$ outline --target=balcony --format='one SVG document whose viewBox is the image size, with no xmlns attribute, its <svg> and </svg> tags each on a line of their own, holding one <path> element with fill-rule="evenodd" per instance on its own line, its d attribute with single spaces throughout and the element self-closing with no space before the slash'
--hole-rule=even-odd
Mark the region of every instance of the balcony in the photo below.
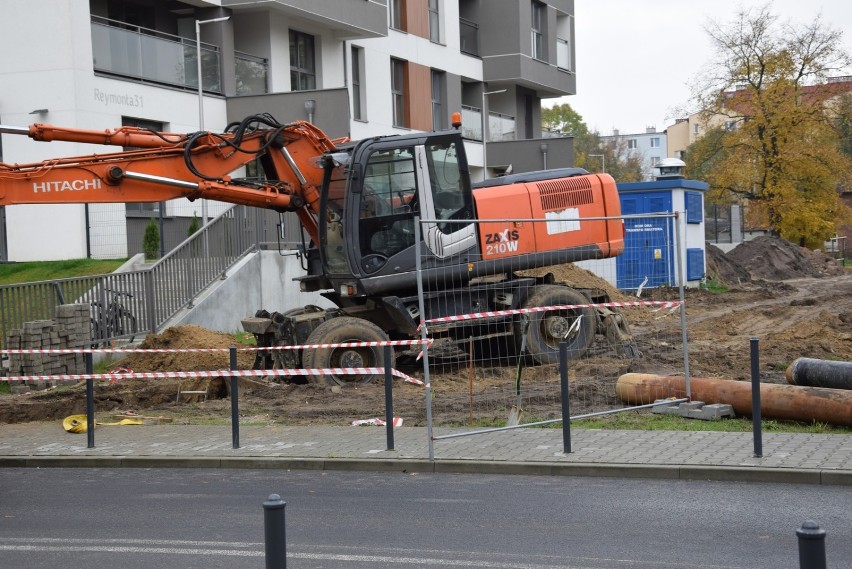
<svg viewBox="0 0 852 569">
<path fill-rule="evenodd" d="M 460 34 L 460 51 L 466 54 L 478 57 L 480 52 L 479 49 L 479 28 L 476 23 L 463 18 L 459 18 Z"/>
<path fill-rule="evenodd" d="M 568 40 L 557 38 L 557 67 L 562 70 L 574 72 L 571 60 L 570 47 Z"/>
<path fill-rule="evenodd" d="M 268 60 L 266 59 L 235 51 L 236 94 L 241 96 L 248 95 L 258 95 L 268 93 Z"/>
<path fill-rule="evenodd" d="M 196 42 L 189 39 L 92 15 L 92 40 L 95 71 L 142 81 L 168 85 L 193 90 L 198 89 Z M 234 51 L 237 95 L 255 95 L 268 93 L 268 60 L 250 54 Z M 220 54 L 218 46 L 201 42 L 202 70 L 205 91 L 217 94 L 223 94 L 220 71 Z"/>
<path fill-rule="evenodd" d="M 189 89 L 198 89 L 197 50 L 195 41 L 150 29 L 92 15 L 92 37 L 93 63 L 95 71 L 139 80 Z M 218 46 L 201 43 L 201 65 L 205 91 L 222 94 L 222 83 L 220 73 L 220 56 Z"/>
<path fill-rule="evenodd" d="M 493 112 L 489 112 L 488 135 L 488 142 L 498 142 L 516 139 L 516 122 L 514 117 Z M 483 141 L 482 125 L 482 111 L 478 108 L 462 105 L 462 131 L 463 137 L 470 140 L 479 141 Z"/>
</svg>

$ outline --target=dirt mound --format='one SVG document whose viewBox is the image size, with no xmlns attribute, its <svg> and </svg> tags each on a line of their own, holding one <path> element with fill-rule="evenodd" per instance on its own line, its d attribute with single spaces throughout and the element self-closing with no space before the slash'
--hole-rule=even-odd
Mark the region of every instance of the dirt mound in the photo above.
<svg viewBox="0 0 852 569">
<path fill-rule="evenodd" d="M 714 280 L 720 284 L 728 286 L 737 286 L 742 285 L 751 281 L 751 276 L 745 268 L 732 258 L 727 255 L 719 248 L 708 242 L 705 246 L 706 256 L 706 272 L 709 279 Z"/>
<path fill-rule="evenodd" d="M 229 353 L 225 350 L 235 344 L 235 339 L 227 334 L 213 331 L 194 325 L 172 327 L 157 335 L 149 335 L 138 347 L 142 349 L 170 349 L 185 350 L 203 348 L 224 350 L 211 352 L 133 353 L 115 362 L 110 368 L 123 367 L 136 372 L 159 371 L 205 371 L 229 369 Z M 254 359 L 254 352 L 238 351 L 237 356 L 238 369 L 249 369 Z"/>
<path fill-rule="evenodd" d="M 796 245 L 782 238 L 771 236 L 762 236 L 740 244 L 726 255 L 731 260 L 745 268 L 753 278 L 775 281 L 802 278 L 840 275 L 844 268 L 832 257 L 820 251 L 813 251 Z"/>
<path fill-rule="evenodd" d="M 604 279 L 591 272 L 572 263 L 567 264 L 544 267 L 536 269 L 517 271 L 518 275 L 522 276 L 541 277 L 548 273 L 552 273 L 556 282 L 565 283 L 575 288 L 584 289 L 599 289 L 605 291 L 612 301 L 621 301 L 630 300 L 631 298 Z"/>
</svg>

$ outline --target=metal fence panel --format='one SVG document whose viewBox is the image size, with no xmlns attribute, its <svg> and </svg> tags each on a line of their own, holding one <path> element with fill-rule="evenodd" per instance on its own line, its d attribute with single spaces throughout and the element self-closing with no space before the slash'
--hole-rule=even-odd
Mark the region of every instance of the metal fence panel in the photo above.
<svg viewBox="0 0 852 569">
<path fill-rule="evenodd" d="M 430 247 L 430 231 L 454 232 L 426 219 L 419 225 L 427 245 L 421 249 L 420 309 L 431 345 L 427 348 L 430 415 L 436 424 L 498 427 L 512 421 L 537 422 L 561 417 L 558 353 L 560 339 L 569 340 L 569 384 L 572 416 L 624 407 L 615 394 L 617 377 L 631 370 L 686 374 L 678 287 L 668 280 L 648 286 L 633 285 L 629 290 L 619 290 L 619 257 L 579 261 L 575 258 L 594 254 L 584 250 L 523 254 L 527 248 L 546 249 L 547 239 L 560 230 L 549 220 L 515 220 L 463 221 L 475 227 L 479 250 L 441 259 L 439 248 Z M 676 262 L 674 231 L 666 231 L 667 238 L 655 242 L 650 251 L 640 239 L 620 255 L 649 260 L 644 266 L 654 272 L 654 259 L 663 259 L 667 268 Z M 578 231 L 588 232 L 595 221 L 560 219 L 561 229 L 575 225 Z M 538 245 L 524 244 L 525 235 L 537 235 Z M 480 263 L 489 262 L 492 269 L 478 275 Z M 511 229 L 504 231 L 495 227 L 501 224 Z M 526 227 L 516 234 L 511 227 Z M 435 267 L 445 267 L 442 271 L 428 270 Z"/>
</svg>

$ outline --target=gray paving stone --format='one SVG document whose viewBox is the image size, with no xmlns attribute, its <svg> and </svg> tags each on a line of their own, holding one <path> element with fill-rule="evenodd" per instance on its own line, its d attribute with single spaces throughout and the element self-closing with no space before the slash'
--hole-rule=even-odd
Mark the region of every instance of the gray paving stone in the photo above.
<svg viewBox="0 0 852 569">
<path fill-rule="evenodd" d="M 401 470 L 418 465 L 418 470 L 469 472 L 590 475 L 660 477 L 706 477 L 720 479 L 746 479 L 837 484 L 852 484 L 852 437 L 845 435 L 804 435 L 784 433 L 763 433 L 763 458 L 754 457 L 751 433 L 611 431 L 572 429 L 572 453 L 564 454 L 561 429 L 519 429 L 432 441 L 433 462 L 429 460 L 429 440 L 426 428 L 402 427 L 395 430 L 395 449 L 387 450 L 384 429 L 364 427 L 241 427 L 240 434 L 241 447 L 233 449 L 230 426 L 154 425 L 100 428 L 95 434 L 95 448 L 87 448 L 87 435 L 66 433 L 55 423 L 31 423 L 15 425 L 0 425 L 0 466 L 59 464 L 69 466 L 115 465 L 245 467 L 282 467 L 326 469 Z M 470 431 L 435 429 L 435 436 Z"/>
</svg>

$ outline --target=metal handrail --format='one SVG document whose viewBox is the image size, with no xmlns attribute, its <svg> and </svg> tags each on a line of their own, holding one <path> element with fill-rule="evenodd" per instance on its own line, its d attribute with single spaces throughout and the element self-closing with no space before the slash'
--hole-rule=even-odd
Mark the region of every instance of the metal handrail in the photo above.
<svg viewBox="0 0 852 569">
<path fill-rule="evenodd" d="M 96 343 L 108 344 L 116 339 L 129 338 L 155 332 L 182 309 L 191 306 L 200 293 L 216 281 L 222 279 L 230 268 L 247 255 L 261 248 L 264 228 L 261 218 L 262 210 L 245 206 L 232 206 L 189 237 L 149 268 L 125 272 L 0 286 L 0 346 L 7 347 L 9 334 L 14 330 L 23 329 L 26 322 L 54 320 L 57 306 L 67 303 L 88 303 L 94 306 L 91 314 L 92 328 L 100 330 Z M 95 326 L 95 321 L 108 318 L 102 310 L 110 304 L 110 291 L 121 293 L 126 326 Z"/>
</svg>

